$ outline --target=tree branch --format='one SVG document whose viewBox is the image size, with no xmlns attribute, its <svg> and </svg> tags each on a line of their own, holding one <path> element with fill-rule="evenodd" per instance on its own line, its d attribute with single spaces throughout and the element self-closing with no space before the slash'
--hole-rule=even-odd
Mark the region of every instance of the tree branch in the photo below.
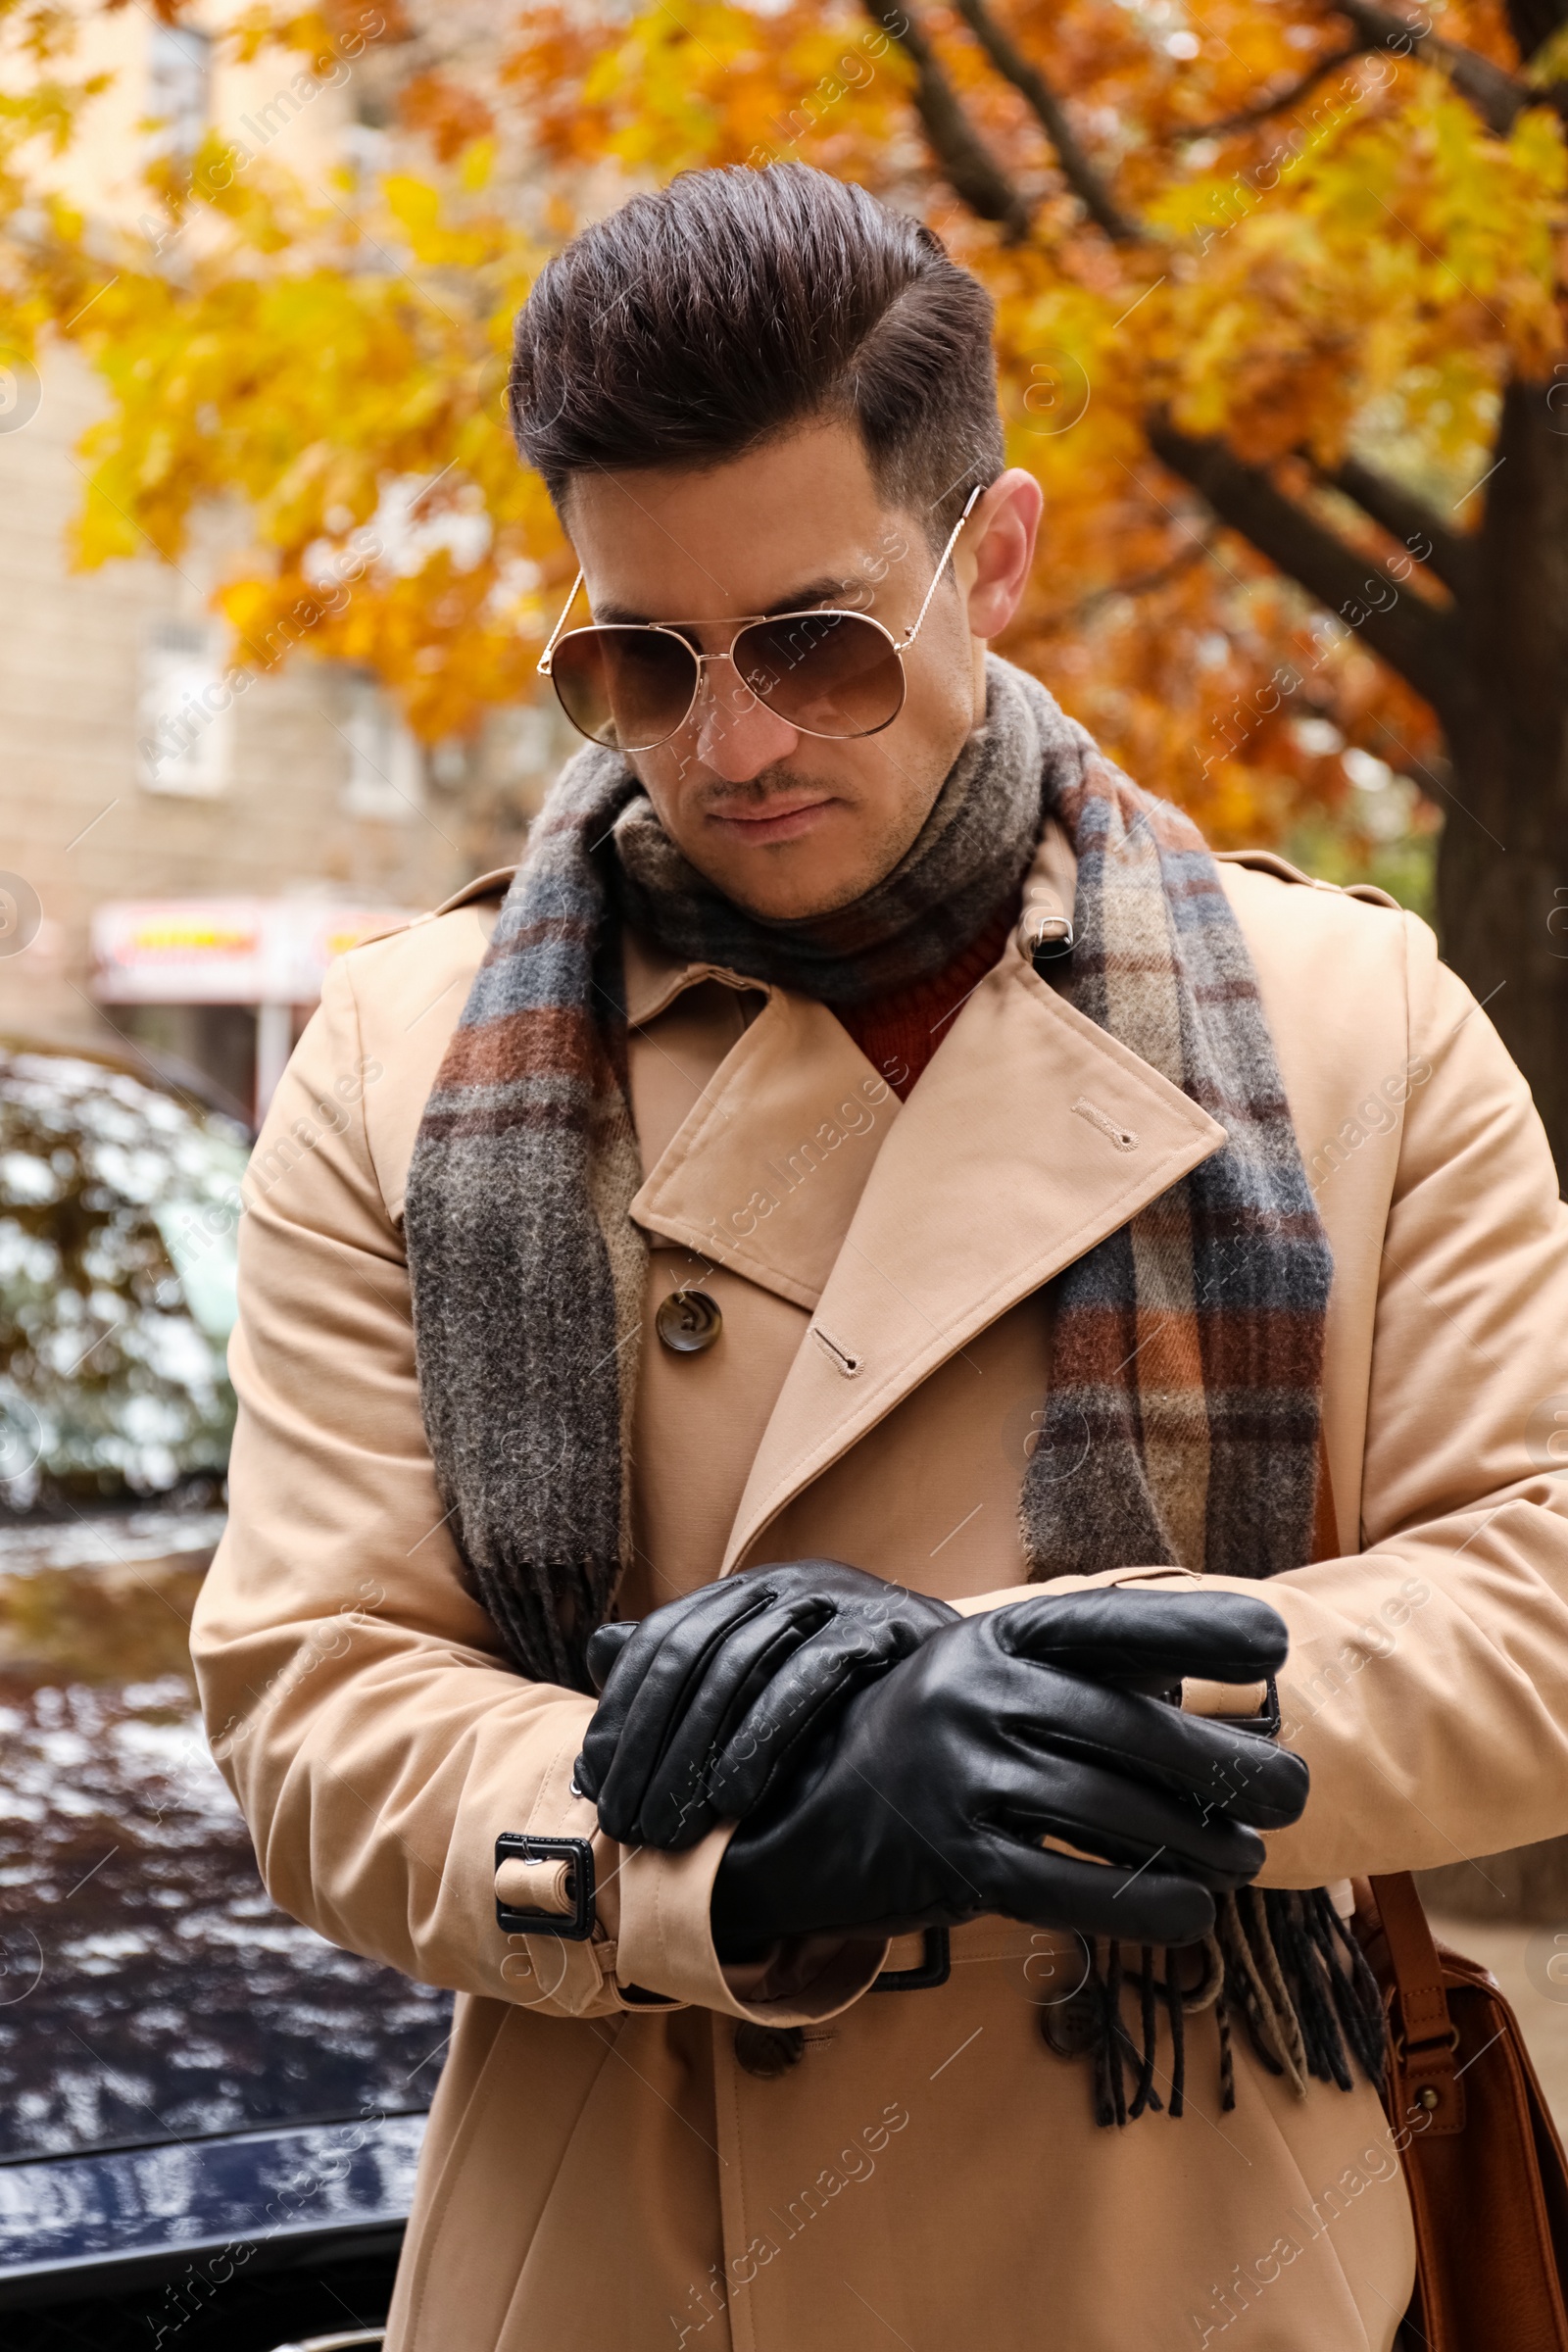
<svg viewBox="0 0 1568 2352">
<path fill-rule="evenodd" d="M 1175 143 L 1182 144 L 1229 134 L 1250 127 L 1295 105 L 1308 95 L 1320 80 L 1344 65 L 1366 53 L 1366 40 L 1358 40 L 1322 57 L 1288 89 L 1275 98 L 1205 124 L 1182 127 L 1174 136 Z"/>
<path fill-rule="evenodd" d="M 1544 95 L 1478 53 L 1412 24 L 1401 16 L 1369 0 L 1334 0 L 1334 5 L 1361 36 L 1364 47 L 1386 50 L 1396 56 L 1414 56 L 1444 66 L 1455 85 L 1497 136 L 1506 136 L 1519 113 L 1528 106 L 1545 102 Z"/>
<path fill-rule="evenodd" d="M 1130 599 L 1153 593 L 1170 584 L 1212 552 L 1207 537 L 1200 536 L 1190 538 L 1170 561 L 1144 573 L 1091 590 L 1069 607 L 1044 614 L 1032 625 L 1042 635 L 1078 627 L 1106 603 L 1122 598 Z"/>
<path fill-rule="evenodd" d="M 1364 641 L 1446 720 L 1463 700 L 1465 667 L 1461 634 L 1454 615 L 1413 598 L 1281 492 L 1264 469 L 1240 461 L 1222 440 L 1188 436 L 1162 417 L 1151 423 L 1150 444 L 1157 458 L 1203 496 L 1217 515 L 1328 608 L 1358 629 Z M 1387 605 L 1370 601 L 1388 594 Z"/>
<path fill-rule="evenodd" d="M 1038 68 L 1024 56 L 1005 29 L 992 17 L 985 0 L 952 0 L 995 69 L 1026 99 L 1053 146 L 1062 174 L 1091 217 L 1109 238 L 1118 243 L 1139 242 L 1145 233 L 1137 222 L 1119 208 L 1111 191 L 1078 140 L 1063 104 Z"/>
<path fill-rule="evenodd" d="M 1268 560 L 1362 633 L 1365 641 L 1444 716 L 1466 700 L 1464 641 L 1457 615 L 1400 591 L 1385 569 L 1360 555 L 1278 488 L 1267 471 L 1239 459 L 1223 440 L 1189 437 L 1160 416 L 1150 423 L 1150 444 L 1156 457 L 1202 495 L 1220 519 L 1243 534 Z M 915 107 L 938 163 L 959 198 L 980 218 L 1000 222 L 1014 243 L 1028 235 L 1030 207 L 972 124 L 926 32 L 896 0 L 861 0 L 867 15 L 907 55 L 916 73 Z M 1105 235 L 1120 243 L 1142 241 L 1145 231 L 1123 212 L 1081 146 L 1054 92 L 990 14 L 988 0 L 952 0 L 995 69 L 1024 95 L 1053 143 L 1062 174 Z M 1471 559 L 1466 541 L 1431 516 L 1421 502 L 1356 460 L 1348 460 L 1328 481 L 1407 545 L 1423 539 L 1431 552 L 1418 558 L 1458 597 L 1468 594 Z M 1533 93 L 1476 54 L 1419 32 L 1370 0 L 1334 0 L 1370 48 L 1400 43 L 1396 55 L 1431 51 L 1497 128 L 1506 99 L 1509 122 Z M 1323 59 L 1297 88 L 1256 115 L 1279 111 L 1346 58 Z"/>
<path fill-rule="evenodd" d="M 1023 196 L 987 148 L 967 117 L 948 75 L 923 29 L 896 0 L 862 0 L 868 17 L 900 45 L 916 69 L 915 109 L 944 173 L 961 200 L 980 218 L 1003 224 L 1009 243 L 1021 242 L 1028 233 L 1030 214 Z"/>
<path fill-rule="evenodd" d="M 1476 556 L 1475 543 L 1441 520 L 1426 502 L 1355 458 L 1347 458 L 1337 470 L 1320 478 L 1355 503 L 1372 519 L 1413 552 L 1419 539 L 1424 539 L 1432 552 L 1420 560 L 1461 601 L 1472 593 L 1475 583 Z"/>
<path fill-rule="evenodd" d="M 1568 0 L 1507 0 L 1506 14 L 1510 27 L 1524 61 L 1529 62 L 1545 42 L 1568 22 Z"/>
</svg>

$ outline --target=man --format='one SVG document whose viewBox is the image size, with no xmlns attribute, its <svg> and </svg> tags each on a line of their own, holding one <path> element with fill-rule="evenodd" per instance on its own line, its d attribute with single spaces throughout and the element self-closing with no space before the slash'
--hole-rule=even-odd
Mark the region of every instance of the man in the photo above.
<svg viewBox="0 0 1568 2352">
<path fill-rule="evenodd" d="M 268 1122 L 243 1241 L 232 1519 L 195 1629 L 208 1719 L 276 1900 L 324 1935 L 460 1994 L 389 2332 L 397 2352 L 944 2346 L 1392 2345 L 1413 2278 L 1409 2213 L 1377 2091 L 1381 2022 L 1348 1919 L 1351 1878 L 1482 1854 L 1568 1828 L 1568 1497 L 1551 1444 L 1568 1389 L 1568 1249 L 1549 1157 L 1522 1082 L 1424 928 L 1380 895 L 1317 887 L 1267 855 L 1216 861 L 1186 820 L 1119 776 L 1035 682 L 988 654 L 1030 576 L 1041 493 L 1003 462 L 984 294 L 926 231 L 817 173 L 791 167 L 693 174 L 589 230 L 544 271 L 518 322 L 513 414 L 582 566 L 545 662 L 585 744 L 537 821 L 523 866 L 338 963 Z"/>
</svg>

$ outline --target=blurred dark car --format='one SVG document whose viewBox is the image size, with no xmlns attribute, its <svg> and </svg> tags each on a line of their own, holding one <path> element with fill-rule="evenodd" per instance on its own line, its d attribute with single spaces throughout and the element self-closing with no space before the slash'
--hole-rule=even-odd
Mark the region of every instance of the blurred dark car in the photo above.
<svg viewBox="0 0 1568 2352">
<path fill-rule="evenodd" d="M 222 1479 L 234 1404 L 224 1371 L 246 1131 L 128 1064 L 76 1054 L 0 1047 L 0 2337 L 11 2352 L 61 2348 L 262 2352 L 286 2341 L 378 2341 L 427 2106 L 450 2028 L 449 1998 L 334 1947 L 275 1910 L 260 1885 L 247 1832 L 202 1738 L 188 1650 L 189 1615 L 222 1523 Z"/>
</svg>

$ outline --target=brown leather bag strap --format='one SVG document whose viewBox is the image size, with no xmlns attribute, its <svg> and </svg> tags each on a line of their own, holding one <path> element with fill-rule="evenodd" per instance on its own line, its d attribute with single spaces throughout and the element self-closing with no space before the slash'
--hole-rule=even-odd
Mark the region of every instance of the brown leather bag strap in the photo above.
<svg viewBox="0 0 1568 2352">
<path fill-rule="evenodd" d="M 1444 1968 L 1411 1874 L 1397 1873 L 1371 1879 L 1394 1981 L 1396 2014 L 1391 2019 L 1393 2070 L 1396 2116 L 1408 2125 L 1419 2125 L 1423 2136 L 1462 2132 L 1465 2120 L 1464 2090 L 1456 2064 L 1457 2031 L 1449 2011 Z"/>
</svg>

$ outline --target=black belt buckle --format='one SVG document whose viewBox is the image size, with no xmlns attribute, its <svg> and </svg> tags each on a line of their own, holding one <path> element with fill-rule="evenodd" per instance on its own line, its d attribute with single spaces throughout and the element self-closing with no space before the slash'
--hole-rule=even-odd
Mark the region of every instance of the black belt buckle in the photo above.
<svg viewBox="0 0 1568 2352">
<path fill-rule="evenodd" d="M 870 1989 L 876 1992 L 902 1992 L 938 1987 L 947 1982 L 951 1974 L 950 1933 L 946 1927 L 933 1927 L 924 1931 L 924 1955 L 920 1966 L 900 1971 L 884 1971 L 874 1980 Z"/>
<path fill-rule="evenodd" d="M 1245 1731 L 1267 1739 L 1278 1740 L 1282 1725 L 1282 1714 L 1275 1677 L 1271 1675 L 1266 1678 L 1264 1705 L 1257 1714 L 1248 1717 L 1232 1717 L 1211 1719 L 1224 1722 L 1228 1729 Z"/>
<path fill-rule="evenodd" d="M 1219 1715 L 1203 1719 L 1222 1725 L 1229 1730 L 1243 1732 L 1276 1740 L 1282 1728 L 1282 1714 L 1275 1676 L 1271 1674 L 1264 1679 L 1264 1697 L 1261 1710 L 1251 1715 Z M 1168 1684 L 1155 1677 L 1130 1678 L 1121 1681 L 1118 1687 L 1157 1698 L 1178 1709 L 1183 1705 L 1183 1683 Z"/>
<path fill-rule="evenodd" d="M 543 1936 L 573 1941 L 588 1940 L 595 1928 L 595 1874 L 592 1848 L 588 1839 L 506 1832 L 496 1838 L 495 1868 L 510 1858 L 538 1863 L 564 1857 L 572 1864 L 568 1885 L 574 1901 L 570 1915 L 510 1907 L 496 1897 L 497 1923 L 505 1933 Z"/>
</svg>

